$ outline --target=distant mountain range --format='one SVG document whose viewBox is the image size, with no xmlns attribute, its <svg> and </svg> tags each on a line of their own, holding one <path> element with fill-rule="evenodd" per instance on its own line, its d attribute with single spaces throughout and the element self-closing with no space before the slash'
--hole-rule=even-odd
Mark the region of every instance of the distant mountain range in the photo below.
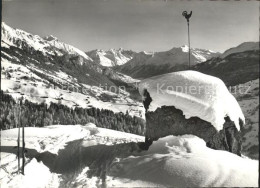
<svg viewBox="0 0 260 188">
<path fill-rule="evenodd" d="M 122 72 L 129 73 L 127 72 L 132 72 L 132 68 L 141 69 L 141 66 L 146 65 L 151 65 L 155 66 L 168 65 L 173 67 L 179 64 L 183 64 L 188 63 L 188 46 L 183 46 L 178 48 L 174 48 L 168 51 L 164 52 L 147 52 L 143 51 L 141 52 L 136 52 L 129 50 L 125 50 L 121 48 L 117 49 L 111 49 L 106 51 L 98 49 L 99 50 L 93 50 L 85 53 L 93 60 L 103 66 L 110 67 L 115 67 Z M 207 60 L 220 54 L 209 50 L 199 49 L 195 49 L 191 48 L 191 64 L 196 64 Z"/>
<path fill-rule="evenodd" d="M 1 45 L 2 49 L 1 53 L 2 57 L 16 64 L 22 64 L 30 68 L 31 71 L 43 77 L 47 75 L 42 72 L 54 73 L 61 71 L 71 76 L 79 83 L 93 85 L 101 85 L 116 86 L 128 84 L 137 81 L 139 81 L 134 79 L 141 79 L 166 73 L 188 69 L 188 46 L 175 47 L 167 51 L 159 52 L 135 52 L 131 50 L 117 49 L 103 50 L 99 49 L 85 52 L 71 45 L 64 43 L 53 36 L 41 37 L 37 35 L 33 35 L 20 29 L 15 29 L 10 27 L 6 24 L 2 23 L 1 31 L 2 37 Z M 246 42 L 236 47 L 226 50 L 223 54 L 204 49 L 191 48 L 191 69 L 222 78 L 227 85 L 234 85 L 256 79 L 259 75 L 259 42 Z M 49 81 L 59 85 L 49 77 L 48 77 Z"/>
<path fill-rule="evenodd" d="M 99 64 L 103 66 L 110 67 L 122 65 L 124 64 L 133 58 L 136 53 L 130 50 L 124 50 L 121 48 L 119 49 L 111 49 L 106 51 L 99 49 L 86 52 L 87 55 L 92 58 L 92 60 Z"/>
<path fill-rule="evenodd" d="M 245 42 L 236 47 L 227 50 L 222 54 L 213 52 L 209 50 L 195 49 L 191 48 L 191 69 L 192 69 L 219 77 L 223 79 L 229 84 L 245 83 L 246 82 L 256 78 L 259 74 L 259 42 Z M 141 79 L 150 77 L 171 72 L 179 71 L 188 69 L 188 46 L 184 46 L 179 48 L 174 48 L 168 51 L 162 52 L 148 53 L 142 52 L 138 53 L 129 61 L 123 65 L 116 67 L 115 66 L 115 70 L 136 78 Z M 241 77 L 237 76 L 241 74 Z"/>
<path fill-rule="evenodd" d="M 188 50 L 189 52 L 188 46 L 184 45 L 186 46 L 172 48 L 171 50 L 162 52 L 158 52 L 150 53 L 144 52 L 136 53 L 132 59 L 123 65 L 114 68 L 118 71 L 133 77 L 140 79 L 158 75 L 175 71 L 184 70 L 188 68 L 188 60 L 189 62 L 188 54 Z M 199 63 L 203 62 L 213 57 L 220 55 L 220 53 L 214 52 L 210 50 L 191 48 L 191 65 L 195 65 Z"/>
</svg>

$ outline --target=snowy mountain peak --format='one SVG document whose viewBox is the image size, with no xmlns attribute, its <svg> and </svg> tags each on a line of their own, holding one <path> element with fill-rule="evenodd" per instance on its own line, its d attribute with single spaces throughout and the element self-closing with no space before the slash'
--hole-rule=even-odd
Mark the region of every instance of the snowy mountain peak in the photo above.
<svg viewBox="0 0 260 188">
<path fill-rule="evenodd" d="M 123 48 L 121 47 L 117 49 L 115 48 L 111 48 L 107 51 L 112 51 L 116 52 L 123 51 Z"/>
<path fill-rule="evenodd" d="M 117 49 L 116 48 L 112 48 L 106 51 L 107 52 L 116 53 L 114 54 L 119 53 L 123 53 L 124 51 L 128 51 L 126 50 L 125 50 L 121 47 Z M 103 51 L 104 51 L 104 50 L 103 49 Z"/>
<path fill-rule="evenodd" d="M 50 48 L 50 44 L 49 44 L 43 39 L 37 35 L 33 35 L 29 33 L 19 29 L 15 29 L 7 25 L 6 23 L 2 22 L 1 30 L 2 40 L 1 38 L 1 43 L 2 47 L 10 48 L 8 47 L 13 46 L 20 48 L 20 49 L 27 48 L 27 49 L 31 48 L 37 51 L 41 51 L 44 54 L 48 53 L 53 55 L 54 54 L 53 51 L 46 49 Z"/>
<path fill-rule="evenodd" d="M 187 45 L 183 45 L 181 48 L 183 52 L 188 52 L 189 51 L 189 47 Z"/>
<path fill-rule="evenodd" d="M 138 79 L 145 78 L 166 73 L 185 69 L 185 66 L 188 66 L 189 57 L 188 54 L 189 49 L 187 45 L 179 47 L 175 47 L 167 51 L 157 52 L 153 52 L 151 53 L 144 51 L 136 54 L 133 59 L 118 68 L 118 70 L 126 74 Z M 205 49 L 191 48 L 191 66 L 205 61 L 219 55 L 219 53 L 213 53 Z"/>
<path fill-rule="evenodd" d="M 44 39 L 48 41 L 54 41 L 52 40 L 58 41 L 58 38 L 52 35 L 48 35 L 50 36 L 46 36 L 42 39 Z"/>
<path fill-rule="evenodd" d="M 140 52 L 146 55 L 153 55 L 154 53 L 155 52 L 145 51 Z"/>
<path fill-rule="evenodd" d="M 1 29 L 6 28 L 10 28 L 8 29 L 12 28 L 5 23 L 5 22 L 2 22 L 1 27 Z"/>
<path fill-rule="evenodd" d="M 89 56 L 96 62 L 103 66 L 110 67 L 126 64 L 125 63 L 132 59 L 135 53 L 131 51 L 124 50 L 123 48 L 115 49 L 112 48 L 112 49 L 107 50 L 107 51 L 99 49 L 87 52 L 85 53 Z"/>
<path fill-rule="evenodd" d="M 34 35 L 19 29 L 15 29 L 7 25 L 6 23 L 2 22 L 1 32 L 2 36 L 2 38 L 1 43 L 3 47 L 9 48 L 10 46 L 14 46 L 19 48 L 22 49 L 27 48 L 25 49 L 30 50 L 34 49 L 35 51 L 39 51 L 46 55 L 46 54 L 55 55 L 55 54 L 62 55 L 65 53 L 70 54 L 77 55 L 81 56 L 87 60 L 92 61 L 92 59 L 83 52 L 77 48 L 68 44 L 64 43 L 60 41 L 55 37 L 51 35 L 44 38 L 42 38 L 38 35 Z"/>
</svg>

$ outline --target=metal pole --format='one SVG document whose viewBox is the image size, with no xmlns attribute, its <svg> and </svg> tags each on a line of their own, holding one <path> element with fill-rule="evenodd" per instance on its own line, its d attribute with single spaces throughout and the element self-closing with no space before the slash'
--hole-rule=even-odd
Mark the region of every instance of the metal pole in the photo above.
<svg viewBox="0 0 260 188">
<path fill-rule="evenodd" d="M 22 161 L 22 174 L 24 175 L 25 160 L 25 147 L 24 132 L 24 124 L 22 124 L 22 158 L 23 156 Z"/>
<path fill-rule="evenodd" d="M 18 140 L 17 138 L 18 147 L 17 145 L 18 151 L 17 157 L 18 159 L 18 175 L 20 172 L 20 127 L 18 124 Z"/>
<path fill-rule="evenodd" d="M 187 21 L 188 27 L 188 38 L 189 52 L 189 70 L 190 68 L 190 40 L 189 27 L 189 20 Z"/>
<path fill-rule="evenodd" d="M 182 14 L 186 19 L 187 20 L 188 30 L 188 39 L 189 53 L 189 70 L 191 65 L 190 64 L 190 39 L 189 24 L 189 20 L 192 14 L 192 10 L 188 15 L 187 11 L 183 11 Z"/>
<path fill-rule="evenodd" d="M 20 174 L 20 107 L 18 106 L 16 110 L 18 111 L 16 111 L 17 115 L 17 118 L 18 132 L 17 146 L 18 150 L 17 152 L 18 164 L 18 174 Z"/>
<path fill-rule="evenodd" d="M 25 161 L 25 136 L 24 123 L 22 118 L 20 114 L 20 123 L 22 127 L 22 174 L 25 175 L 24 173 Z M 23 97 L 22 97 L 19 102 L 20 104 L 20 113 L 22 113 Z M 25 112 L 23 115 L 26 116 Z"/>
</svg>

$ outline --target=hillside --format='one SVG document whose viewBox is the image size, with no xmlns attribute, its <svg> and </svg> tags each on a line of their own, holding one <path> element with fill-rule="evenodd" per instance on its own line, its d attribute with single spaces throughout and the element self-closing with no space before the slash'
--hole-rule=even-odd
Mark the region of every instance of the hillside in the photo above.
<svg viewBox="0 0 260 188">
<path fill-rule="evenodd" d="M 229 88 L 230 91 L 236 98 L 245 116 L 245 128 L 242 132 L 243 136 L 242 148 L 243 154 L 250 157 L 250 158 L 259 159 L 259 105 L 259 77 L 258 79 L 247 82 L 243 84 L 236 85 Z"/>
<path fill-rule="evenodd" d="M 245 42 L 235 47 L 231 48 L 227 50 L 222 54 L 221 55 L 221 56 L 219 57 L 224 58 L 231 54 L 241 52 L 250 51 L 259 50 L 259 42 Z"/>
<path fill-rule="evenodd" d="M 195 65 L 192 69 L 203 73 L 218 77 L 224 81 L 226 85 L 231 86 L 237 85 L 238 84 L 242 84 L 247 82 L 258 78 L 259 76 L 259 50 L 250 50 L 252 51 L 248 51 L 233 53 L 225 57 L 226 58 L 217 57 L 202 63 Z"/>
</svg>

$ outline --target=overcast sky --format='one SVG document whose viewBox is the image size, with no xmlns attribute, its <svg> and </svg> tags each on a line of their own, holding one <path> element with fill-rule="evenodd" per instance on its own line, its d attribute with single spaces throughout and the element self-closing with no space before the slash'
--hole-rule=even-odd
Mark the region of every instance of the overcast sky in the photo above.
<svg viewBox="0 0 260 188">
<path fill-rule="evenodd" d="M 191 43 L 192 47 L 208 49 L 222 52 L 231 47 L 236 46 L 242 42 L 259 40 L 259 2 L 255 1 L 188 1 L 138 0 L 4 0 L 2 12 L 3 10 L 2 20 L 12 27 L 19 28 L 34 34 L 42 36 L 53 35 L 63 41 L 73 45 L 84 51 L 95 49 L 105 49 L 124 47 L 122 48 L 138 51 L 164 51 L 169 49 L 187 44 L 187 24 L 185 19 L 182 15 L 183 10 L 194 11 L 190 21 Z"/>
</svg>

